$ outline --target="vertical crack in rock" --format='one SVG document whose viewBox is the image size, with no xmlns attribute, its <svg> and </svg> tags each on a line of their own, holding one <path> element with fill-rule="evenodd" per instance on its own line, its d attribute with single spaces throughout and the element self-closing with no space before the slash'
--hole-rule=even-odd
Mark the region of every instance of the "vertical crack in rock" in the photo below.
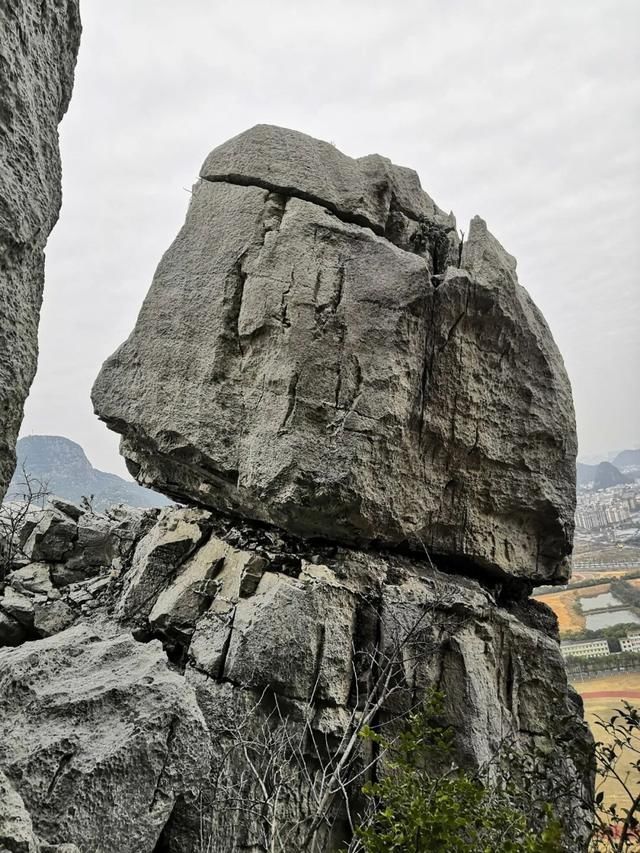
<svg viewBox="0 0 640 853">
<path fill-rule="evenodd" d="M 425 326 L 423 350 L 421 380 L 420 384 L 419 427 L 418 434 L 422 443 L 424 439 L 425 410 L 427 405 L 429 388 L 435 365 L 436 343 L 435 336 L 439 298 L 438 288 L 430 291 L 425 290 L 427 302 L 427 314 L 428 320 L 425 320 Z"/>
<path fill-rule="evenodd" d="M 324 656 L 325 652 L 326 632 L 326 624 L 323 620 L 317 626 L 316 646 L 317 650 L 312 681 L 311 682 L 311 694 L 309 699 L 317 701 Z"/>
<path fill-rule="evenodd" d="M 105 643 L 73 629 L 18 649 L 0 650 L 0 679 L 13 679 L 17 670 L 25 680 L 44 677 L 49 696 L 59 677 L 68 685 L 79 656 L 81 680 L 72 690 L 79 767 L 113 727 L 102 724 L 102 713 L 122 713 L 144 725 L 145 738 L 126 742 L 127 749 L 144 750 L 128 761 L 119 755 L 110 772 L 122 777 L 122 796 L 135 797 L 139 787 L 145 797 L 132 820 L 123 805 L 103 818 L 111 833 L 133 834 L 111 847 L 129 853 L 146 848 L 138 839 L 163 835 L 163 850 L 194 850 L 200 828 L 190 791 L 199 790 L 205 802 L 215 799 L 215 789 L 206 774 L 191 782 L 184 775 L 208 745 L 219 751 L 238 725 L 259 751 L 265 722 L 278 743 L 280 726 L 287 726 L 287 737 L 306 741 L 308 724 L 323 744 L 337 741 L 384 679 L 385 667 L 395 660 L 393 688 L 369 724 L 393 732 L 433 685 L 445 694 L 444 720 L 455 730 L 461 758 L 471 767 L 481 765 L 504 742 L 505 725 L 515 724 L 514 735 L 551 732 L 555 718 L 575 720 L 574 745 L 582 738 L 577 709 L 569 703 L 560 649 L 529 602 L 520 601 L 518 615 L 465 575 L 469 567 L 454 567 L 463 575 L 445 574 L 414 556 L 337 548 L 281 534 L 271 528 L 203 511 L 170 508 L 140 530 L 156 548 L 134 549 L 149 556 L 172 540 L 194 539 L 195 531 L 183 528 L 197 519 L 210 536 L 177 579 L 185 578 L 180 590 L 199 592 L 204 575 L 213 582 L 211 608 L 201 614 L 198 594 L 185 615 L 185 596 L 172 596 L 174 573 L 154 562 L 148 581 L 163 577 L 149 621 L 164 641 L 173 639 L 173 629 L 186 631 L 182 642 L 189 646 L 184 677 L 168 669 L 157 643 L 142 645 L 123 635 Z M 82 816 L 103 801 L 90 794 L 101 781 L 86 774 L 68 774 L 63 785 L 39 784 L 32 761 L 20 784 L 33 784 L 43 797 L 48 785 L 55 795 L 36 807 L 40 816 L 54 804 L 53 820 L 73 821 L 66 808 L 71 802 Z M 30 744 L 29 755 L 37 754 L 43 707 L 22 707 L 19 691 L 0 692 L 0 740 L 7 755 L 22 750 L 25 737 Z M 193 708 L 185 745 L 183 723 L 190 718 L 180 707 L 158 705 L 158 691 L 165 678 L 185 701 L 194 689 L 205 721 L 196 724 L 198 708 Z M 553 751 L 548 791 L 562 778 L 577 790 L 582 781 L 571 761 L 569 740 Z M 222 823 L 212 841 L 215 849 L 228 849 L 230 839 L 239 844 L 256 818 L 249 809 L 242 825 L 233 819 Z M 86 673 L 105 670 L 104 689 L 90 707 L 89 727 L 77 723 L 77 694 L 95 693 L 98 677 Z M 284 813 L 304 823 L 312 796 L 313 775 L 300 783 L 300 796 L 286 805 Z M 100 624 L 124 592 L 116 579 L 94 617 Z M 570 801 L 565 809 L 573 837 L 579 837 L 582 818 Z M 225 766 L 233 777 L 248 770 L 240 752 Z M 258 588 L 242 586 L 249 566 L 264 573 Z M 58 672 L 50 664 L 61 655 L 57 645 L 69 649 L 68 671 Z M 520 682 L 531 686 L 517 698 L 516 667 L 524 667 Z M 82 655 L 94 655 L 105 645 L 97 666 L 84 665 Z M 358 791 L 349 789 L 349 806 L 356 812 L 360 803 Z M 138 659 L 158 658 L 153 669 Z M 457 488 L 453 482 L 447 491 L 448 501 Z M 162 550 L 163 560 L 180 559 Z M 195 634 L 185 630 L 192 616 Z"/>
<path fill-rule="evenodd" d="M 156 782 L 148 811 L 153 812 L 160 796 L 160 789 L 165 783 L 165 776 L 168 765 L 173 755 L 173 746 L 179 721 L 176 716 L 172 716 L 170 722 L 167 733 L 165 744 L 163 763 L 157 777 Z"/>
<path fill-rule="evenodd" d="M 51 797 L 60 778 L 73 759 L 75 752 L 73 750 L 64 753 L 61 757 L 55 772 L 47 788 L 47 797 Z"/>
<path fill-rule="evenodd" d="M 283 328 L 283 331 L 291 326 L 291 321 L 288 314 L 289 308 L 289 296 L 292 289 L 295 285 L 295 272 L 293 266 L 291 269 L 290 277 L 282 293 L 280 311 L 280 322 Z"/>
<path fill-rule="evenodd" d="M 233 634 L 236 612 L 236 607 L 234 607 L 229 620 L 227 633 L 221 649 L 217 680 L 222 681 L 225 679 L 225 671 L 227 659 Z"/>
<path fill-rule="evenodd" d="M 341 261 L 338 268 L 338 272 L 334 286 L 334 290 L 330 302 L 330 309 L 335 315 L 342 301 L 345 279 L 345 263 Z"/>
<path fill-rule="evenodd" d="M 511 649 L 508 649 L 507 654 L 507 664 L 505 676 L 506 686 L 506 705 L 508 710 L 513 713 L 514 709 L 514 698 L 515 674 L 513 656 Z"/>
<path fill-rule="evenodd" d="M 279 432 L 286 431 L 295 412 L 297 401 L 297 388 L 299 380 L 299 376 L 298 372 L 294 372 L 290 379 L 287 391 L 287 399 L 288 401 L 286 413 L 280 427 Z"/>
<path fill-rule="evenodd" d="M 232 289 L 232 294 L 229 301 L 228 316 L 228 325 L 236 342 L 237 348 L 242 359 L 245 355 L 242 343 L 242 338 L 240 330 L 240 320 L 244 295 L 244 290 L 248 275 L 244 268 L 244 263 L 248 250 L 244 250 L 234 264 L 230 278 L 230 282 Z"/>
<path fill-rule="evenodd" d="M 316 320 L 321 310 L 318 304 L 318 297 L 320 290 L 322 278 L 322 268 L 318 267 L 315 278 L 312 298 L 314 307 L 314 311 L 316 316 Z M 317 227 L 314 231 L 314 246 L 317 233 Z"/>
</svg>

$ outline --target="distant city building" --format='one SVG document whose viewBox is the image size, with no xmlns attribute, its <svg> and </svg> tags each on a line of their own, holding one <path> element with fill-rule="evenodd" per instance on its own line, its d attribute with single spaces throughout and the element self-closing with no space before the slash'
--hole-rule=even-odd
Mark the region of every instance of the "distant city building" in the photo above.
<svg viewBox="0 0 640 853">
<path fill-rule="evenodd" d="M 635 634 L 630 634 L 625 638 L 621 638 L 620 641 L 621 651 L 626 652 L 640 652 L 640 632 Z"/>
<path fill-rule="evenodd" d="M 607 639 L 596 639 L 587 641 L 566 641 L 561 643 L 561 651 L 564 657 L 570 656 L 573 657 L 601 657 L 609 655 L 609 644 Z"/>
<path fill-rule="evenodd" d="M 575 517 L 576 529 L 581 541 L 605 542 L 610 541 L 627 541 L 632 542 L 638 538 L 636 528 L 640 527 L 640 482 L 628 482 L 597 490 L 581 487 L 577 495 L 577 505 Z"/>
<path fill-rule="evenodd" d="M 604 511 L 607 524 L 616 524 L 628 520 L 630 517 L 630 512 L 627 505 L 621 504 L 620 505 L 607 507 Z"/>
<path fill-rule="evenodd" d="M 576 511 L 576 523 L 577 527 L 587 530 L 597 529 L 606 525 L 607 521 L 606 516 L 604 511 L 598 507 L 590 507 Z"/>
</svg>

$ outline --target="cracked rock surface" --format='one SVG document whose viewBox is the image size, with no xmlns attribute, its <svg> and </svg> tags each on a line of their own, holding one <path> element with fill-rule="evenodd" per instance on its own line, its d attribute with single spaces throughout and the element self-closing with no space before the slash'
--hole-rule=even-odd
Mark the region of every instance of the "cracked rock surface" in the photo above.
<svg viewBox="0 0 640 853">
<path fill-rule="evenodd" d="M 61 173 L 57 127 L 69 104 L 81 29 L 78 0 L 0 0 L 0 497 L 4 495 L 15 466 L 15 445 L 23 414 L 23 406 L 36 370 L 37 354 L 37 335 L 44 276 L 44 248 L 49 234 L 57 220 L 61 202 Z"/>
<path fill-rule="evenodd" d="M 47 639 L 27 643 L 16 649 L 0 649 L 0 767 L 18 791 L 31 817 L 36 832 L 54 843 L 74 842 L 83 853 L 152 853 L 177 800 L 195 797 L 208 766 L 208 733 L 192 689 L 185 684 L 182 677 L 168 669 L 160 643 L 139 644 L 127 633 L 103 639 L 85 626 L 77 625 Z"/>
<path fill-rule="evenodd" d="M 53 551 L 38 554 L 50 562 L 26 563 L 19 557 L 8 577 L 0 609 L 23 633 L 0 633 L 0 708 L 0 768 L 23 801 L 36 833 L 53 843 L 74 842 L 83 853 L 154 851 L 165 853 L 212 850 L 224 853 L 268 849 L 259 804 L 265 796 L 258 782 L 267 760 L 286 742 L 302 744 L 306 770 L 294 761 L 275 814 L 291 850 L 299 850 L 316 807 L 325 754 L 358 731 L 386 672 L 393 676 L 372 721 L 391 730 L 433 687 L 445 694 L 444 718 L 456 734 L 456 754 L 464 766 L 481 767 L 508 748 L 511 755 L 542 748 L 547 762 L 537 795 L 558 804 L 572 849 L 581 850 L 586 824 L 581 802 L 591 780 L 580 759 L 589 743 L 580 702 L 567 683 L 554 614 L 534 601 L 501 599 L 499 588 L 437 570 L 428 560 L 392 552 L 368 552 L 300 539 L 271 528 L 191 507 L 141 511 L 117 509 L 99 519 L 67 503 L 69 527 L 109 529 L 108 564 L 90 568 L 85 581 L 66 581 L 65 560 L 78 564 L 77 547 L 60 559 L 59 538 L 49 540 Z M 342 796 L 331 809 L 314 849 L 337 851 L 352 832 Z M 370 763 L 369 746 L 359 739 L 346 779 Z M 352 815 L 361 807 L 360 789 L 366 775 L 346 786 Z M 52 515 L 49 507 L 28 520 L 23 537 Z M 55 621 L 61 605 L 66 618 Z"/>
<path fill-rule="evenodd" d="M 300 536 L 322 538 L 356 546 L 392 545 L 442 556 L 486 574 L 548 584 L 567 580 L 573 531 L 576 438 L 571 391 L 562 361 L 542 316 L 517 280 L 514 260 L 476 217 L 461 247 L 452 216 L 446 216 L 421 189 L 417 174 L 376 155 L 353 161 L 331 145 L 283 128 L 257 126 L 214 150 L 205 161 L 183 228 L 161 261 L 131 337 L 106 361 L 92 391 L 96 413 L 122 436 L 121 450 L 138 481 L 177 499 L 271 523 Z"/>
<path fill-rule="evenodd" d="M 584 759 L 591 743 L 579 699 L 567 683 L 555 616 L 526 597 L 532 585 L 565 580 L 573 533 L 575 431 L 569 383 L 547 326 L 515 275 L 515 262 L 476 217 L 461 245 L 452 215 L 445 215 L 421 189 L 417 174 L 376 155 L 353 161 L 328 144 L 280 127 L 258 126 L 218 148 L 206 159 L 182 230 L 162 260 L 131 336 L 105 364 L 92 392 L 97 413 L 122 436 L 122 452 L 136 478 L 187 505 L 156 510 L 111 509 L 100 514 L 58 499 L 26 516 L 4 553 L 9 568 L 0 583 L 0 779 L 10 803 L 0 817 L 27 853 L 71 853 L 73 843 L 84 853 L 225 853 L 344 849 L 363 806 L 362 783 L 385 769 L 371 742 L 357 736 L 364 725 L 399 734 L 408 714 L 436 689 L 444 695 L 443 722 L 452 728 L 459 766 L 480 769 L 504 762 L 513 775 L 533 751 L 544 768 L 526 780 L 532 803 L 552 802 L 563 822 L 568 850 L 584 850 L 592 779 Z"/>
</svg>

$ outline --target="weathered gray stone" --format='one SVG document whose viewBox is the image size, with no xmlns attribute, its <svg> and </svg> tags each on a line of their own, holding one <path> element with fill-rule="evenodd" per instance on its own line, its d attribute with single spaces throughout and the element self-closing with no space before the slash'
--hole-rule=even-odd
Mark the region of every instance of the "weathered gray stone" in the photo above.
<svg viewBox="0 0 640 853">
<path fill-rule="evenodd" d="M 77 538 L 74 544 L 73 553 L 66 559 L 66 565 L 69 570 L 84 569 L 86 574 L 91 574 L 90 569 L 110 565 L 115 553 L 116 540 L 112 534 L 113 522 L 105 517 L 88 513 L 82 515 L 77 523 Z"/>
<path fill-rule="evenodd" d="M 235 610 L 235 604 L 219 597 L 212 604 L 208 611 L 199 619 L 189 647 L 189 659 L 194 668 L 215 679 L 219 679 L 222 674 L 232 629 Z"/>
<path fill-rule="evenodd" d="M 143 509 L 120 505 L 117 505 L 109 508 L 106 514 L 114 523 L 112 533 L 117 543 L 117 556 L 120 561 L 127 561 L 132 555 L 137 543 L 151 528 L 156 522 L 159 510 L 153 509 Z"/>
<path fill-rule="evenodd" d="M 126 634 L 105 641 L 86 628 L 74 627 L 52 638 L 28 643 L 18 649 L 0 650 L 0 767 L 23 798 L 37 833 L 52 843 L 75 842 L 84 853 L 151 853 L 178 798 L 188 799 L 196 794 L 208 763 L 208 734 L 193 694 L 180 675 L 169 670 L 159 643 L 139 644 Z"/>
<path fill-rule="evenodd" d="M 523 600 L 498 606 L 491 593 L 472 580 L 443 574 L 416 557 L 331 548 L 235 520 L 220 519 L 203 510 L 163 509 L 155 525 L 140 538 L 132 564 L 119 575 L 115 569 L 62 590 L 62 600 L 50 601 L 41 593 L 21 596 L 19 602 L 34 611 L 28 628 L 13 621 L 23 632 L 20 637 L 57 633 L 71 620 L 87 619 L 115 633 L 114 618 L 135 626 L 138 637 L 161 636 L 173 662 L 186 665 L 185 678 L 194 688 L 210 732 L 201 734 L 199 750 L 212 749 L 211 773 L 242 792 L 246 803 L 258 798 L 238 728 L 256 744 L 274 736 L 263 752 L 268 755 L 284 735 L 305 746 L 308 776 L 293 769 L 292 793 L 279 806 L 282 825 L 291 827 L 290 849 L 299 849 L 301 828 L 314 807 L 314 781 L 322 771 L 309 739 L 314 732 L 323 748 L 337 748 L 342 738 L 358 729 L 367 700 L 385 666 L 393 664 L 393 680 L 377 717 L 399 727 L 408 711 L 435 685 L 445 694 L 445 717 L 456 733 L 456 751 L 463 764 L 476 767 L 492 760 L 504 745 L 527 752 L 533 743 L 543 744 L 553 758 L 540 794 L 544 800 L 563 788 L 560 812 L 567 820 L 568 836 L 579 850 L 585 825 L 578 799 L 589 784 L 574 757 L 588 746 L 580 709 L 567 685 L 555 624 L 545 608 Z M 159 649 L 157 643 L 121 648 L 132 640 L 92 641 L 78 625 L 51 640 L 25 644 L 10 676 L 29 692 L 11 699 L 7 728 L 21 708 L 34 739 L 47 737 L 53 723 L 39 698 L 63 691 L 63 710 L 54 747 L 20 762 L 14 782 L 21 787 L 23 777 L 42 792 L 56 774 L 63 736 L 74 744 L 78 720 L 95 719 L 95 704 L 106 703 L 108 722 L 98 724 L 98 736 L 106 738 L 107 726 L 116 732 L 140 706 L 147 715 L 151 702 L 130 691 L 131 682 L 147 685 L 147 671 L 138 666 L 136 649 Z M 203 825 L 212 849 L 235 853 L 259 844 L 264 825 L 254 809 L 237 810 L 216 800 L 215 785 L 205 779 L 198 786 L 198 804 L 177 797 L 174 808 L 164 812 L 161 850 L 176 853 L 197 849 Z M 65 782 L 66 773 L 88 764 L 74 755 L 53 788 L 72 803 L 88 791 L 89 804 L 96 802 L 94 776 Z M 319 849 L 336 850 L 348 836 L 348 821 L 338 805 L 333 830 L 323 827 Z M 119 795 L 99 790 L 112 805 L 105 822 L 120 812 Z M 166 719 L 143 726 L 142 739 L 159 727 L 166 738 Z M 350 793 L 350 808 L 358 813 L 360 779 Z M 130 776 L 108 788 L 126 795 Z M 356 764 L 364 768 L 373 757 L 363 747 Z M 133 807 L 119 817 L 123 828 L 134 820 Z M 19 786 L 36 823 L 40 812 Z M 0 715 L 2 719 L 3 659 L 0 653 Z M 89 724 L 80 723 L 81 736 L 89 738 Z M 176 689 L 184 690 L 184 681 L 175 673 Z M 81 659 L 100 647 L 86 665 Z M 114 686 L 122 681 L 124 701 Z M 113 763 L 120 768 L 121 752 Z"/>
<path fill-rule="evenodd" d="M 80 605 L 92 600 L 92 596 L 83 583 L 70 584 L 67 594 L 69 600 L 77 605 Z"/>
<path fill-rule="evenodd" d="M 10 584 L 17 592 L 26 592 L 37 593 L 48 595 L 53 591 L 53 586 L 51 582 L 50 565 L 42 562 L 35 562 L 13 572 L 10 577 Z"/>
<path fill-rule="evenodd" d="M 199 617 L 210 605 L 219 587 L 218 583 L 213 579 L 223 564 L 225 553 L 229 550 L 229 546 L 212 536 L 186 563 L 178 567 L 178 575 L 170 585 L 159 594 L 149 615 L 149 622 L 156 630 L 179 632 L 192 632 Z"/>
<path fill-rule="evenodd" d="M 4 593 L 0 599 L 0 610 L 18 622 L 29 630 L 33 625 L 34 609 L 34 603 L 32 597 L 19 592 L 9 586 L 5 588 Z"/>
<path fill-rule="evenodd" d="M 472 224 L 460 267 L 446 228 L 408 170 L 401 190 L 393 186 L 399 172 L 381 157 L 352 162 L 326 143 L 262 125 L 214 151 L 204 168 L 205 180 L 195 188 L 185 225 L 161 263 L 132 335 L 105 364 L 92 392 L 98 415 L 123 436 L 121 450 L 137 479 L 178 499 L 272 523 L 297 534 L 353 543 L 407 544 L 486 573 L 550 583 L 566 580 L 573 528 L 575 427 L 570 388 L 560 355 L 542 318 L 516 280 L 515 263 L 477 218 Z M 362 217 L 384 237 L 358 224 Z M 390 202 L 403 197 L 401 212 Z M 389 228 L 380 225 L 389 208 Z"/>
<path fill-rule="evenodd" d="M 72 844 L 49 844 L 38 839 L 34 832 L 31 818 L 22 799 L 10 782 L 6 775 L 0 770 L 0 853 L 80 853 L 79 848 Z"/>
<path fill-rule="evenodd" d="M 34 609 L 33 628 L 37 635 L 41 637 L 49 637 L 61 632 L 73 624 L 76 618 L 76 614 L 66 602 L 61 600 L 58 600 L 45 603 L 38 603 L 34 604 Z"/>
<path fill-rule="evenodd" d="M 258 125 L 218 146 L 207 157 L 200 174 L 206 181 L 258 186 L 281 195 L 299 197 L 323 206 L 344 219 L 369 227 L 379 234 L 384 234 L 393 208 L 414 219 L 423 217 L 449 222 L 448 218 L 422 190 L 417 172 L 394 165 L 386 158 L 376 155 L 353 159 L 343 154 L 333 145 L 293 130 L 270 125 Z"/>
<path fill-rule="evenodd" d="M 444 575 L 411 559 L 339 550 L 329 566 L 304 561 L 298 579 L 267 569 L 252 596 L 241 599 L 229 577 L 225 587 L 235 598 L 218 597 L 198 622 L 188 652 L 187 679 L 195 688 L 210 731 L 214 751 L 212 776 L 219 788 L 204 786 L 201 801 L 210 805 L 197 816 L 179 805 L 163 835 L 166 850 L 177 853 L 190 848 L 204 820 L 211 848 L 233 852 L 265 844 L 259 810 L 225 808 L 219 790 L 242 789 L 246 804 L 265 794 L 252 786 L 252 770 L 242 754 L 242 742 L 251 742 L 254 761 L 266 761 L 281 741 L 274 723 L 287 728 L 291 743 L 307 744 L 306 775 L 297 779 L 295 765 L 285 771 L 295 779 L 279 807 L 278 820 L 292 849 L 298 849 L 316 799 L 312 788 L 321 768 L 310 744 L 310 732 L 317 732 L 320 744 L 338 745 L 345 734 L 357 731 L 367 696 L 386 666 L 394 674 L 377 719 L 387 721 L 391 731 L 433 686 L 444 692 L 444 717 L 456 734 L 457 758 L 466 766 L 484 766 L 509 750 L 530 753 L 534 743 L 547 751 L 549 766 L 541 784 L 540 797 L 552 801 L 565 821 L 567 844 L 581 850 L 585 836 L 584 795 L 591 783 L 582 763 L 589 747 L 589 737 L 567 680 L 557 640 L 536 605 L 523 602 L 516 607 L 521 619 L 504 609 L 475 581 Z M 325 829 L 318 848 L 335 851 L 348 834 L 345 815 L 337 814 L 333 830 Z M 227 573 L 243 574 L 237 550 L 230 548 Z M 357 810 L 358 792 L 354 788 L 350 805 Z M 364 764 L 370 757 L 363 753 L 359 758 Z"/>
<path fill-rule="evenodd" d="M 93 597 L 99 594 L 108 587 L 111 582 L 111 579 L 109 575 L 103 575 L 85 582 L 86 589 Z"/>
<path fill-rule="evenodd" d="M 215 554 L 222 558 L 216 574 L 216 580 L 219 585 L 218 597 L 231 601 L 236 601 L 241 597 L 252 594 L 259 582 L 268 563 L 267 559 L 249 551 L 232 547 L 223 541 L 212 537 L 211 547 L 215 549 Z"/>
<path fill-rule="evenodd" d="M 68 516 L 77 522 L 84 513 L 86 511 L 73 502 L 57 496 L 49 497 L 49 502 L 54 508 Z"/>
<path fill-rule="evenodd" d="M 0 0 L 0 395 L 0 500 L 4 495 L 15 466 L 15 443 L 22 419 L 24 402 L 35 373 L 37 357 L 37 334 L 44 275 L 44 246 L 58 215 L 61 201 L 60 164 L 57 127 L 69 104 L 80 34 L 78 0 L 61 3 L 56 0 Z"/>
<path fill-rule="evenodd" d="M 19 646 L 26 638 L 28 633 L 24 626 L 12 616 L 9 615 L 0 608 L 0 646 Z"/>
<path fill-rule="evenodd" d="M 51 564 L 50 572 L 53 585 L 58 589 L 62 589 L 75 583 L 81 582 L 87 577 L 83 568 L 70 569 L 63 563 Z"/>
<path fill-rule="evenodd" d="M 257 691 L 268 688 L 288 697 L 305 701 L 315 698 L 319 702 L 330 702 L 335 705 L 347 705 L 352 679 L 352 646 L 356 608 L 354 596 L 344 587 L 327 583 L 306 582 L 267 571 L 259 583 L 255 595 L 237 603 L 222 676 L 235 683 L 241 683 Z"/>
<path fill-rule="evenodd" d="M 38 841 L 34 833 L 31 819 L 25 807 L 22 799 L 12 786 L 5 774 L 0 769 L 0 853 L 38 853 L 39 849 Z"/>
<path fill-rule="evenodd" d="M 43 512 L 25 542 L 22 549 L 25 555 L 34 562 L 43 561 L 61 561 L 70 556 L 74 549 L 78 534 L 77 524 L 67 516 L 55 510 L 51 509 Z"/>
<path fill-rule="evenodd" d="M 44 844 L 40 843 L 40 853 L 82 853 L 75 844 Z"/>
<path fill-rule="evenodd" d="M 148 616 L 161 592 L 165 589 L 169 581 L 177 574 L 182 563 L 187 559 L 204 536 L 204 527 L 209 516 L 206 512 L 194 509 L 173 510 L 167 509 L 161 512 L 157 524 L 139 542 L 133 556 L 132 569 L 126 577 L 124 591 L 118 606 L 118 613 L 120 617 L 132 618 Z"/>
</svg>

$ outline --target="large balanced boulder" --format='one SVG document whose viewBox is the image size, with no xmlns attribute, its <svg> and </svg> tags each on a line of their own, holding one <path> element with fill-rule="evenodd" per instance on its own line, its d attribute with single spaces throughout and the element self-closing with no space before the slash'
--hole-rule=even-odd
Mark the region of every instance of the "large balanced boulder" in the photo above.
<svg viewBox="0 0 640 853">
<path fill-rule="evenodd" d="M 49 234 L 57 220 L 61 202 L 61 173 L 57 128 L 70 100 L 81 28 L 77 0 L 0 0 L 0 499 L 4 494 L 15 468 L 15 445 L 23 413 L 23 406 L 36 370 L 38 326 L 44 276 L 44 248 Z"/>
<path fill-rule="evenodd" d="M 258 126 L 213 151 L 206 160 L 183 228 L 161 262 L 131 337 L 106 361 L 92 393 L 96 413 L 122 436 L 121 450 L 137 480 L 175 498 L 269 522 L 305 537 L 317 536 L 353 544 L 394 543 L 446 556 L 479 572 L 554 583 L 567 579 L 573 527 L 576 437 L 571 392 L 561 358 L 543 318 L 517 280 L 514 261 L 476 217 L 464 247 L 459 246 L 453 217 L 444 215 L 421 189 L 417 175 L 376 155 L 353 161 L 328 144 L 285 129 Z"/>
<path fill-rule="evenodd" d="M 16 649 L 0 649 L 0 767 L 23 800 L 38 835 L 54 843 L 74 842 L 83 853 L 152 853 L 177 800 L 195 799 L 208 765 L 208 733 L 194 695 L 181 676 L 169 670 L 159 643 L 139 644 L 128 634 L 103 639 L 88 627 L 76 626 L 50 638 L 29 642 Z"/>
</svg>

